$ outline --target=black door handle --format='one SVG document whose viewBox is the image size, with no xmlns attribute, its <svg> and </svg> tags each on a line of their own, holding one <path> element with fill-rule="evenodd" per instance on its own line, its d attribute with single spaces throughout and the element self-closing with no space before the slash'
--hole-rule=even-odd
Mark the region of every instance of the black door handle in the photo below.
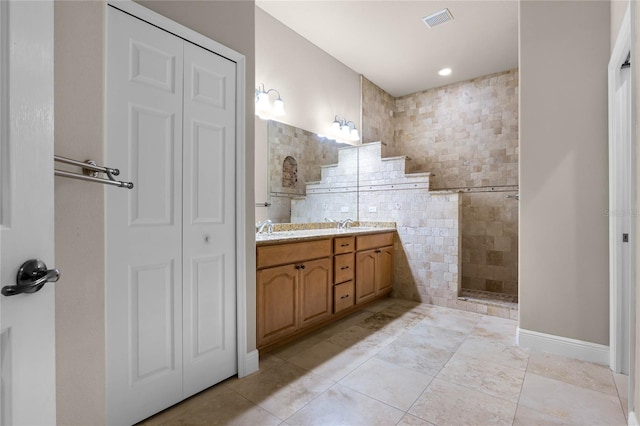
<svg viewBox="0 0 640 426">
<path fill-rule="evenodd" d="M 16 280 L 17 284 L 12 286 L 6 286 L 2 288 L 1 293 L 5 296 L 10 296 L 25 293 L 34 293 L 38 291 L 48 282 L 57 282 L 60 276 L 60 271 L 56 269 L 47 270 L 46 264 L 41 259 L 31 259 L 22 264 L 18 272 Z"/>
</svg>

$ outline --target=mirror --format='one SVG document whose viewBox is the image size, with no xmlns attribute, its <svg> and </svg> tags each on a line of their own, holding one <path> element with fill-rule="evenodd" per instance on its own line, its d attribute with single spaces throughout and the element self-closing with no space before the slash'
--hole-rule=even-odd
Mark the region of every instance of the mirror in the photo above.
<svg viewBox="0 0 640 426">
<path fill-rule="evenodd" d="M 268 198 L 268 218 L 277 223 L 300 223 L 324 221 L 325 217 L 334 220 L 339 220 L 347 218 L 357 219 L 357 208 L 358 150 L 349 145 L 321 138 L 315 134 L 286 124 L 269 120 L 267 126 L 268 150 L 267 154 Z M 314 192 L 313 200 L 306 199 L 307 190 Z M 341 167 L 337 167 L 340 156 L 342 160 Z"/>
</svg>

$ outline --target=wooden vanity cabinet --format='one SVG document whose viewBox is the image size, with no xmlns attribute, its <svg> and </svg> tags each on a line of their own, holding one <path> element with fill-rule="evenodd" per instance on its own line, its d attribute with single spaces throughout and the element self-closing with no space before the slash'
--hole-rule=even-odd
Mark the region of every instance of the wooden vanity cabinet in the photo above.
<svg viewBox="0 0 640 426">
<path fill-rule="evenodd" d="M 392 290 L 393 278 L 393 233 L 386 233 L 384 234 L 378 234 L 358 236 L 356 240 L 356 244 L 355 267 L 356 271 L 355 288 L 355 304 L 361 304 L 388 293 Z"/>
<path fill-rule="evenodd" d="M 262 347 L 285 338 L 311 325 L 330 319 L 333 312 L 333 301 L 331 253 L 331 240 L 319 240 L 309 242 L 281 244 L 257 248 L 257 321 L 257 346 Z"/>
<path fill-rule="evenodd" d="M 382 297 L 391 291 L 392 282 L 393 232 L 387 233 L 335 237 L 309 241 L 263 245 L 257 247 L 257 348 L 261 349 L 274 346 L 309 331 L 358 309 L 358 305 Z"/>
</svg>

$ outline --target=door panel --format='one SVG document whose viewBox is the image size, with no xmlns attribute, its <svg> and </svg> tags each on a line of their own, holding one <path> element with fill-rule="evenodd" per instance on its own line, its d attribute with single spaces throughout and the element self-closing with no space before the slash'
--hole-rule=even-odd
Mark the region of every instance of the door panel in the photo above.
<svg viewBox="0 0 640 426">
<path fill-rule="evenodd" d="M 182 396 L 182 192 L 181 188 L 182 176 L 182 40 L 112 8 L 108 8 L 107 80 L 107 126 L 105 163 L 122 165 L 129 170 L 135 185 L 132 191 L 106 191 L 106 232 L 107 398 L 107 419 L 109 424 L 135 423 L 181 400 Z"/>
<path fill-rule="evenodd" d="M 16 284 L 17 271 L 24 262 L 39 257 L 50 268 L 54 268 L 54 189 L 53 166 L 54 126 L 54 88 L 53 53 L 54 17 L 53 2 L 0 1 L 0 287 Z M 64 284 L 64 271 L 58 284 L 48 283 L 38 293 L 0 296 L 0 425 L 56 424 L 55 353 L 55 287 Z"/>
<path fill-rule="evenodd" d="M 377 292 L 378 294 L 392 290 L 393 278 L 393 247 L 390 246 L 379 249 L 378 258 L 378 285 Z"/>
<path fill-rule="evenodd" d="M 194 283 L 190 309 L 192 313 L 193 329 L 193 359 L 197 360 L 214 351 L 223 349 L 225 343 L 224 339 L 225 333 L 224 327 L 225 307 L 224 303 L 225 298 L 224 275 L 224 268 L 225 260 L 223 255 L 206 258 L 196 259 L 193 262 Z"/>
<path fill-rule="evenodd" d="M 173 158 L 176 151 L 175 127 L 174 123 L 176 118 L 174 111 L 160 110 L 147 108 L 137 105 L 131 105 L 129 121 L 131 127 L 130 160 L 131 165 L 130 172 L 131 179 L 136 183 L 130 194 L 131 199 L 131 226 L 174 225 L 175 200 L 173 196 L 175 176 Z"/>
<path fill-rule="evenodd" d="M 195 259 L 214 258 L 220 263 L 201 276 L 193 277 L 193 268 L 184 268 L 183 281 L 184 305 L 184 396 L 189 396 L 237 373 L 236 314 L 236 280 L 235 252 L 236 248 L 235 171 L 235 96 L 235 63 L 188 42 L 184 42 L 184 100 L 183 153 L 184 157 L 183 206 L 183 263 L 189 266 Z M 194 351 L 203 331 L 208 330 L 216 335 L 219 343 L 200 353 Z M 200 299 L 196 293 L 211 296 Z M 195 308 L 199 315 L 190 314 Z"/>
<path fill-rule="evenodd" d="M 370 250 L 356 253 L 356 278 L 355 282 L 356 292 L 356 304 L 362 303 L 376 297 L 376 285 L 375 281 L 376 277 L 376 255 L 375 250 Z"/>
<path fill-rule="evenodd" d="M 192 167 L 190 179 L 193 184 L 193 198 L 192 223 L 223 223 L 225 206 L 224 192 L 225 186 L 225 158 L 224 127 L 212 126 L 204 123 L 194 122 L 193 127 Z"/>
<path fill-rule="evenodd" d="M 287 335 L 298 328 L 298 271 L 293 264 L 264 269 L 257 272 L 257 343 L 258 347 L 265 345 L 283 335 Z"/>
<path fill-rule="evenodd" d="M 300 281 L 300 326 L 301 328 L 329 318 L 332 313 L 332 286 L 331 259 L 327 258 L 303 263 L 304 269 L 300 269 L 300 273 L 302 277 Z"/>
<path fill-rule="evenodd" d="M 173 290 L 175 286 L 172 279 L 172 266 L 169 262 L 164 264 L 133 268 L 130 284 L 131 317 L 131 327 L 129 331 L 132 340 L 131 344 L 132 354 L 132 381 L 137 382 L 171 371 L 175 368 L 174 347 L 173 307 L 175 304 Z"/>
</svg>

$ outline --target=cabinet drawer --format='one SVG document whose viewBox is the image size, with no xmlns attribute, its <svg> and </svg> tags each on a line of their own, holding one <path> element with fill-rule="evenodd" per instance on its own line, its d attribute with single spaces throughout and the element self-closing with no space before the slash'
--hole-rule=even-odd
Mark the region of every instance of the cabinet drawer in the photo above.
<svg viewBox="0 0 640 426">
<path fill-rule="evenodd" d="M 344 310 L 354 306 L 354 285 L 353 281 L 350 281 L 334 286 L 334 314 Z"/>
<path fill-rule="evenodd" d="M 262 268 L 270 266 L 299 262 L 325 257 L 331 256 L 331 239 L 320 240 L 294 243 L 290 243 L 265 246 L 261 246 L 257 247 L 257 268 Z"/>
<path fill-rule="evenodd" d="M 358 251 L 389 246 L 393 245 L 393 232 L 386 233 L 365 235 L 357 236 L 356 243 L 356 248 Z"/>
<path fill-rule="evenodd" d="M 355 237 L 339 237 L 334 239 L 334 254 L 338 254 L 354 252 L 355 248 Z"/>
<path fill-rule="evenodd" d="M 334 257 L 334 283 L 341 283 L 346 281 L 353 280 L 354 276 L 354 253 L 344 254 L 338 255 Z"/>
</svg>

